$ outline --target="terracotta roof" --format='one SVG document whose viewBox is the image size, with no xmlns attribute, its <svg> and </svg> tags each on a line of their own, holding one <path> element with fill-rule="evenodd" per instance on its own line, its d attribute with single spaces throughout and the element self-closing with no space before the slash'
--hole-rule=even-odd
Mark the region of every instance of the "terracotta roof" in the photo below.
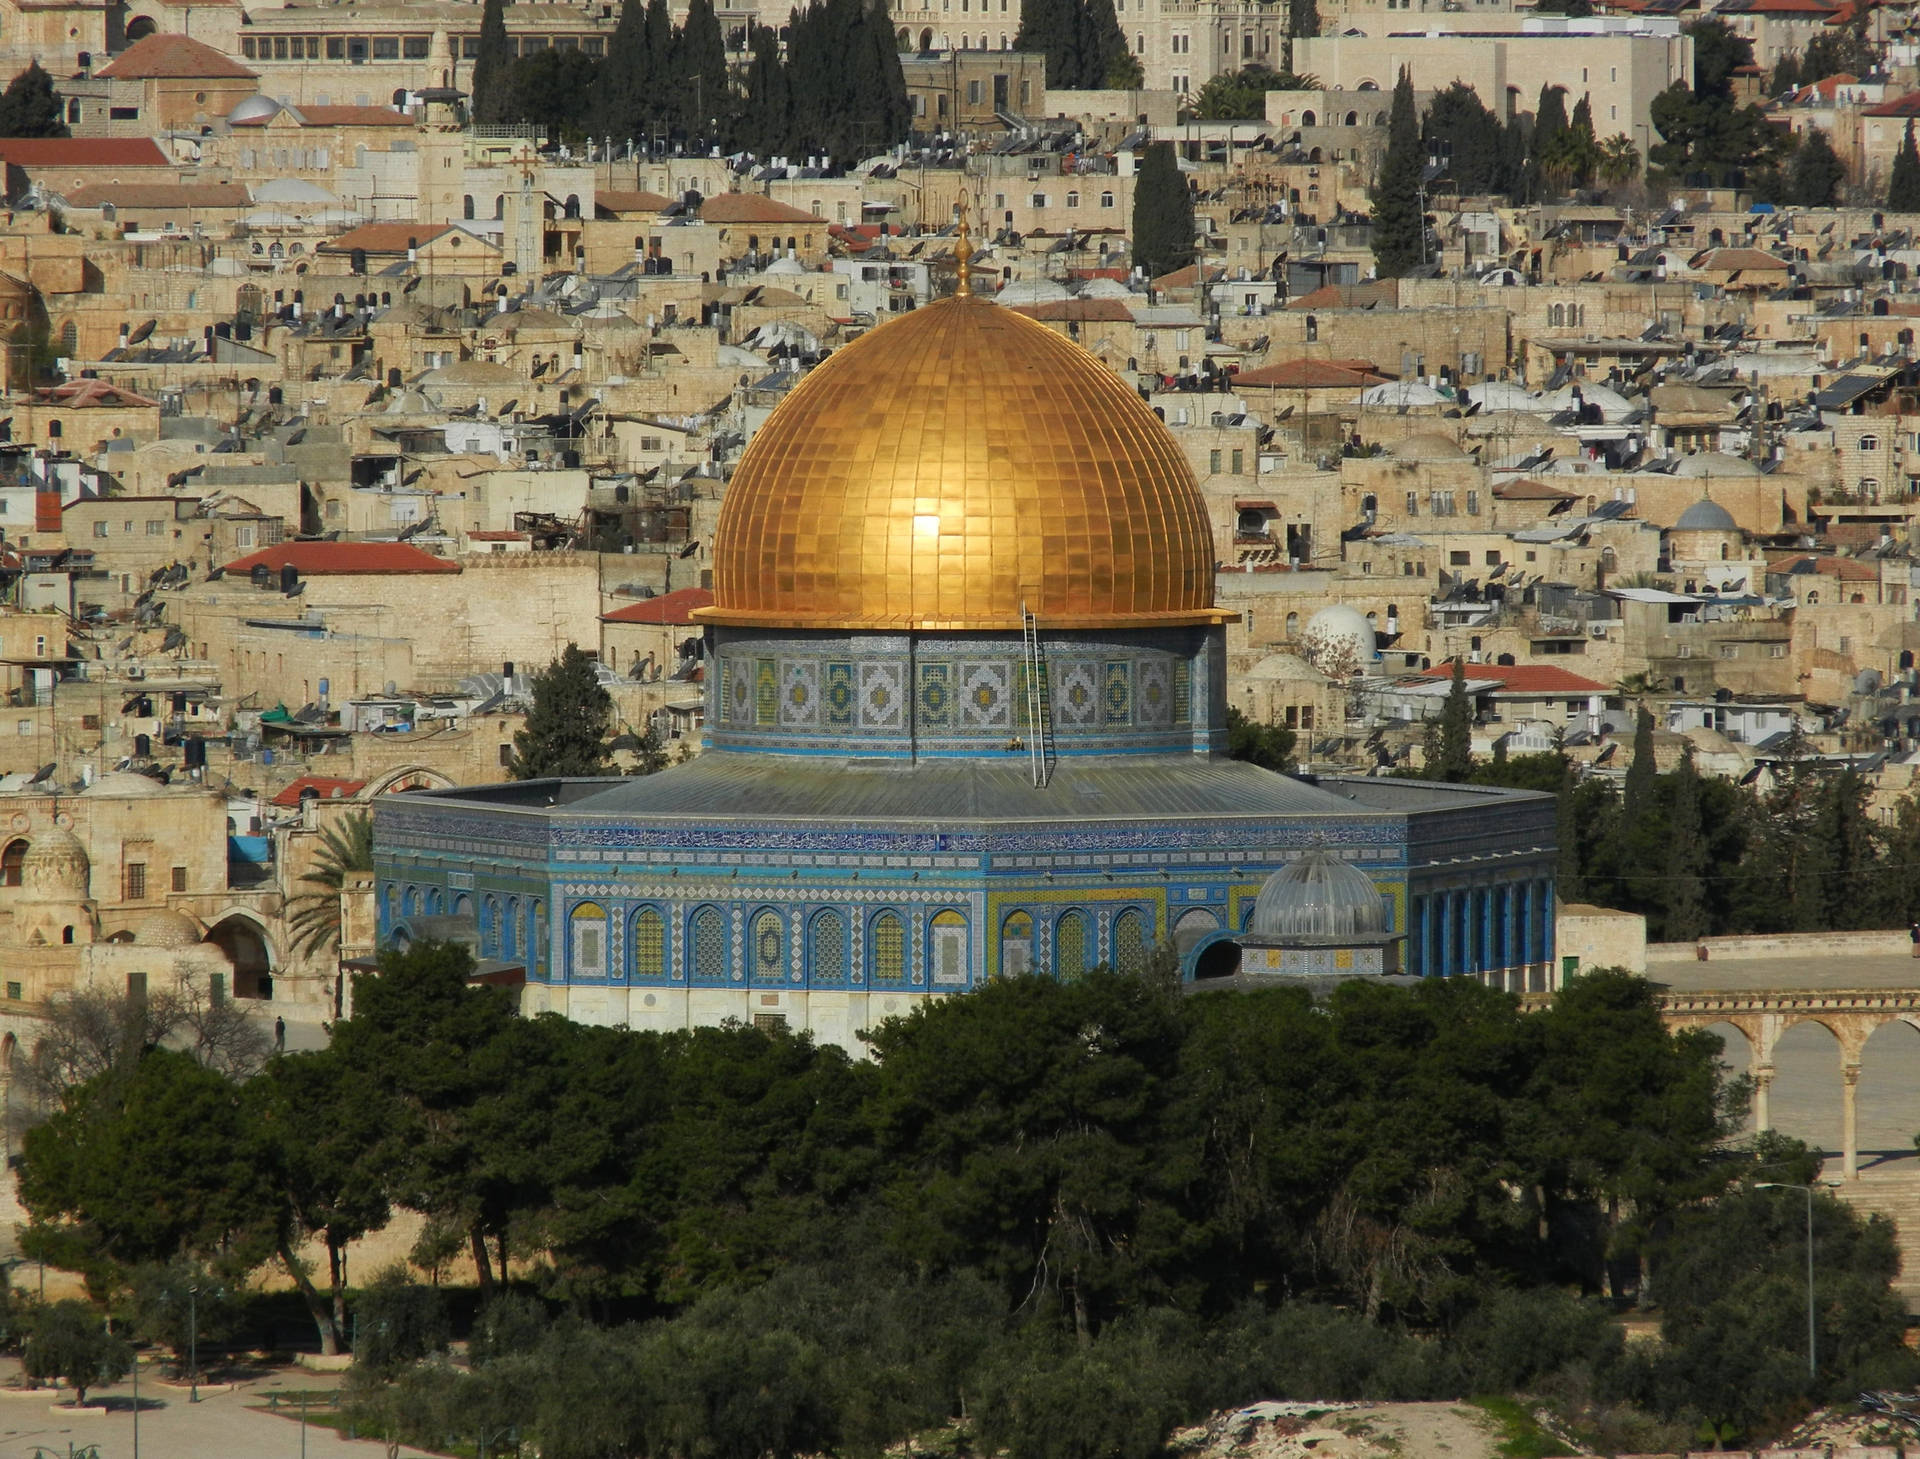
<svg viewBox="0 0 1920 1459">
<path fill-rule="evenodd" d="M 705 200 L 699 209 L 700 220 L 710 223 L 796 223 L 821 224 L 824 220 L 811 213 L 760 195 L 750 194 L 722 194 Z"/>
<path fill-rule="evenodd" d="M 451 225 L 410 222 L 380 222 L 363 225 L 320 245 L 320 251 L 334 253 L 351 252 L 357 249 L 376 254 L 404 254 L 410 246 L 424 246 L 433 239 L 450 230 Z"/>
<path fill-rule="evenodd" d="M 1580 694 L 1609 693 L 1608 686 L 1572 673 L 1556 666 L 1540 665 L 1517 665 L 1509 666 L 1467 665 L 1465 670 L 1468 680 L 1498 680 L 1501 687 L 1492 692 L 1528 695 L 1576 693 Z M 1451 679 L 1452 667 L 1448 664 L 1422 671 L 1417 677 L 1425 679 Z"/>
<path fill-rule="evenodd" d="M 286 808 L 299 808 L 305 791 L 320 799 L 348 799 L 366 786 L 367 781 L 324 776 L 306 775 L 292 782 L 271 798 L 271 804 Z"/>
<path fill-rule="evenodd" d="M 1575 499 L 1575 494 L 1558 489 L 1534 479 L 1524 478 L 1493 487 L 1493 494 L 1497 499 L 1513 501 L 1566 501 Z"/>
<path fill-rule="evenodd" d="M 671 206 L 674 200 L 663 195 L 647 191 L 621 190 L 597 190 L 595 196 L 595 208 L 617 213 L 628 212 L 658 213 Z"/>
<path fill-rule="evenodd" d="M 1008 306 L 1011 311 L 1043 323 L 1062 322 L 1100 322 L 1131 323 L 1133 316 L 1125 301 L 1117 299 L 1071 299 L 1023 305 Z"/>
<path fill-rule="evenodd" d="M 1842 86 L 1858 84 L 1859 78 L 1851 73 L 1841 72 L 1797 89 L 1787 98 L 1787 105 L 1809 104 L 1821 100 L 1832 100 L 1836 91 Z"/>
<path fill-rule="evenodd" d="M 258 74 L 211 46 L 185 35 L 166 33 L 155 33 L 142 38 L 96 72 L 99 77 L 114 79 L 184 78 L 201 79 L 256 79 Z"/>
<path fill-rule="evenodd" d="M 715 600 L 712 591 L 704 588 L 683 588 L 603 614 L 602 621 L 612 623 L 686 625 L 694 621 L 688 616 L 692 610 L 711 606 Z"/>
<path fill-rule="evenodd" d="M 1316 360 L 1298 359 L 1240 372 L 1230 377 L 1234 388 L 1324 389 L 1361 388 L 1389 382 L 1387 377 L 1367 369 L 1356 369 L 1347 364 Z"/>
<path fill-rule="evenodd" d="M 1767 564 L 1769 574 L 1792 574 L 1798 571 L 1810 570 L 1817 574 L 1855 581 L 1879 581 L 1879 571 L 1871 565 L 1851 558 L 1808 554 L 1778 560 Z"/>
<path fill-rule="evenodd" d="M 1760 249 L 1739 247 L 1708 249 L 1691 260 L 1689 266 L 1694 268 L 1727 271 L 1741 271 L 1760 270 L 1786 272 L 1790 266 L 1787 261 Z"/>
<path fill-rule="evenodd" d="M 282 567 L 292 565 L 302 576 L 460 573 L 459 564 L 435 556 L 409 544 L 394 542 L 294 542 L 279 544 L 226 564 L 225 573 L 247 575 L 257 566 L 267 566 L 277 574 Z"/>
<path fill-rule="evenodd" d="M 158 401 L 96 378 L 83 378 L 35 391 L 37 403 L 70 409 L 147 407 L 158 408 Z"/>
<path fill-rule="evenodd" d="M 0 159 L 9 165 L 22 167 L 171 166 L 168 158 L 156 142 L 149 138 L 118 139 L 104 138 L 0 138 Z"/>
<path fill-rule="evenodd" d="M 1909 117 L 1920 116 L 1920 90 L 1865 109 L 1861 114 L 1868 117 Z"/>
<path fill-rule="evenodd" d="M 249 207 L 251 199 L 248 188 L 242 184 L 226 182 L 198 183 L 131 183 L 110 182 L 89 184 L 64 194 L 67 205 L 76 208 L 94 208 L 109 204 L 117 208 L 165 208 Z"/>
</svg>

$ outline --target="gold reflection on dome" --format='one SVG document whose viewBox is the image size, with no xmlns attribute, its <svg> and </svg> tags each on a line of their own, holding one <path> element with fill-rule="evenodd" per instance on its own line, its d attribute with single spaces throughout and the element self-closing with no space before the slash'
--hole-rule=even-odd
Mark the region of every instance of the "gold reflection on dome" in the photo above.
<svg viewBox="0 0 1920 1459">
<path fill-rule="evenodd" d="M 1017 629 L 1023 602 L 1045 626 L 1212 623 L 1229 616 L 1212 609 L 1213 542 L 1202 500 L 1179 445 L 1134 391 L 1079 347 L 1032 320 L 974 297 L 953 297 L 888 323 L 831 356 L 799 383 L 754 437 L 726 492 L 714 538 L 714 607 L 698 612 L 706 622 L 844 628 Z"/>
</svg>

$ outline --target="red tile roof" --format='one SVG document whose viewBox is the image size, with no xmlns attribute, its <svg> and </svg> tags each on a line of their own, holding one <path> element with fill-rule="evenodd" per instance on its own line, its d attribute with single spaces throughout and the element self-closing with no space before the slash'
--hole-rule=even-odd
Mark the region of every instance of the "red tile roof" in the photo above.
<svg viewBox="0 0 1920 1459">
<path fill-rule="evenodd" d="M 1863 110 L 1862 115 L 1869 117 L 1891 117 L 1900 118 L 1920 116 L 1920 90 Z"/>
<path fill-rule="evenodd" d="M 363 225 L 320 245 L 320 251 L 332 253 L 352 252 L 357 249 L 376 254 L 404 254 L 410 246 L 424 246 L 433 239 L 450 230 L 451 225 L 433 225 L 414 222 L 380 222 Z"/>
<path fill-rule="evenodd" d="M 247 575 L 256 566 L 267 566 L 277 574 L 282 567 L 292 565 L 302 577 L 341 575 L 381 575 L 459 573 L 460 564 L 435 556 L 409 544 L 396 542 L 294 542 L 279 544 L 225 564 L 225 573 Z"/>
<path fill-rule="evenodd" d="M 671 206 L 674 200 L 666 196 L 643 190 L 596 190 L 594 202 L 596 209 L 603 209 L 615 213 L 635 212 L 658 213 Z"/>
<path fill-rule="evenodd" d="M 703 222 L 728 224 L 747 223 L 798 223 L 819 224 L 825 221 L 811 213 L 757 194 L 723 194 L 705 199 L 698 213 Z"/>
<path fill-rule="evenodd" d="M 1690 267 L 1706 270 L 1733 271 L 1788 271 L 1788 261 L 1759 249 L 1740 247 L 1724 247 L 1706 250 L 1690 260 Z"/>
<path fill-rule="evenodd" d="M 287 115 L 298 124 L 309 127 L 370 126 L 411 128 L 416 124 L 410 116 L 387 107 L 346 105 L 304 105 L 284 113 L 241 119 L 231 125 L 247 127 L 263 127 L 280 115 Z"/>
<path fill-rule="evenodd" d="M 693 623 L 689 615 L 692 610 L 711 606 L 715 600 L 712 591 L 702 588 L 683 588 L 606 613 L 601 621 L 611 623 L 685 625 Z"/>
<path fill-rule="evenodd" d="M 84 209 L 111 204 L 117 208 L 165 209 L 170 208 L 249 207 L 251 200 L 248 188 L 241 184 L 228 182 L 186 183 L 108 182 L 91 184 L 67 192 L 64 198 L 70 207 Z"/>
<path fill-rule="evenodd" d="M 1290 309 L 1322 309 L 1359 308 L 1396 303 L 1398 296 L 1397 284 L 1392 281 L 1370 281 L 1351 285 L 1326 285 L 1291 299 L 1286 306 Z"/>
<path fill-rule="evenodd" d="M 1878 569 L 1870 564 L 1849 558 L 1807 554 L 1782 559 L 1766 564 L 1769 574 L 1788 574 L 1809 569 L 1817 574 L 1855 581 L 1876 582 L 1881 578 Z"/>
<path fill-rule="evenodd" d="M 1501 686 L 1495 693 L 1530 695 L 1547 694 L 1603 694 L 1611 692 L 1607 686 L 1555 666 L 1530 664 L 1507 666 L 1467 665 L 1465 669 L 1467 679 L 1481 681 L 1498 680 Z M 1453 671 L 1449 663 L 1420 672 L 1417 678 L 1449 680 Z"/>
<path fill-rule="evenodd" d="M 99 77 L 114 79 L 256 79 L 258 74 L 211 46 L 185 35 L 166 33 L 154 33 L 142 38 L 96 72 Z"/>
<path fill-rule="evenodd" d="M 0 138 L 0 160 L 9 165 L 24 167 L 89 167 L 136 166 L 171 167 L 169 159 L 156 142 L 149 138 L 120 139 L 102 138 Z"/>
<path fill-rule="evenodd" d="M 35 391 L 36 402 L 43 405 L 52 405 L 67 409 L 89 409 L 158 408 L 160 402 L 97 378 L 83 378 Z"/>
<path fill-rule="evenodd" d="M 1569 501 L 1575 499 L 1575 495 L 1531 478 L 1524 478 L 1493 487 L 1495 499 L 1517 501 Z"/>
<path fill-rule="evenodd" d="M 305 792 L 311 791 L 319 799 L 344 799 L 352 796 L 365 787 L 368 781 L 324 776 L 307 775 L 300 777 L 271 798 L 271 804 L 287 808 L 299 808 Z"/>
</svg>

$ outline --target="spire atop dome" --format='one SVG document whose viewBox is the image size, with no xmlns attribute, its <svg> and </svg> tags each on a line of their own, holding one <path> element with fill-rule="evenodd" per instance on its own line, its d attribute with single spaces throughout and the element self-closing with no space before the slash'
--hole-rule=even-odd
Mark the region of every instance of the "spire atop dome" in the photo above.
<svg viewBox="0 0 1920 1459">
<path fill-rule="evenodd" d="M 968 212 L 966 194 L 962 191 L 958 205 L 959 211 L 959 229 L 955 252 L 957 267 L 956 296 L 963 297 L 972 297 L 971 262 L 973 252 L 968 225 Z"/>
</svg>

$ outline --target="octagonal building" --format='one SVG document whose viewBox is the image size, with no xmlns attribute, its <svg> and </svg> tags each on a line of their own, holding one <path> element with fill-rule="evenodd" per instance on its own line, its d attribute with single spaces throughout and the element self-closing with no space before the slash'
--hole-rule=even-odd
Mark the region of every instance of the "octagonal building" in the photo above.
<svg viewBox="0 0 1920 1459">
<path fill-rule="evenodd" d="M 375 807 L 379 910 L 383 939 L 462 935 L 500 977 L 524 978 L 523 1009 L 645 1029 L 773 1019 L 856 1049 L 859 1031 L 924 999 L 1026 972 L 1069 978 L 1101 964 L 1136 969 L 1166 943 L 1189 979 L 1233 974 L 1258 892 L 1271 874 L 1313 849 L 1342 859 L 1370 879 L 1406 972 L 1478 975 L 1512 988 L 1546 986 L 1553 955 L 1554 806 L 1544 795 L 1398 780 L 1284 777 L 1226 757 L 1225 612 L 1214 605 L 1212 540 L 1198 489 L 1177 442 L 1135 393 L 1078 345 L 964 290 L 888 323 L 834 354 L 798 384 L 754 438 L 728 488 L 713 543 L 713 607 L 699 611 L 706 632 L 706 754 L 649 778 L 525 782 L 385 797 Z"/>
</svg>

